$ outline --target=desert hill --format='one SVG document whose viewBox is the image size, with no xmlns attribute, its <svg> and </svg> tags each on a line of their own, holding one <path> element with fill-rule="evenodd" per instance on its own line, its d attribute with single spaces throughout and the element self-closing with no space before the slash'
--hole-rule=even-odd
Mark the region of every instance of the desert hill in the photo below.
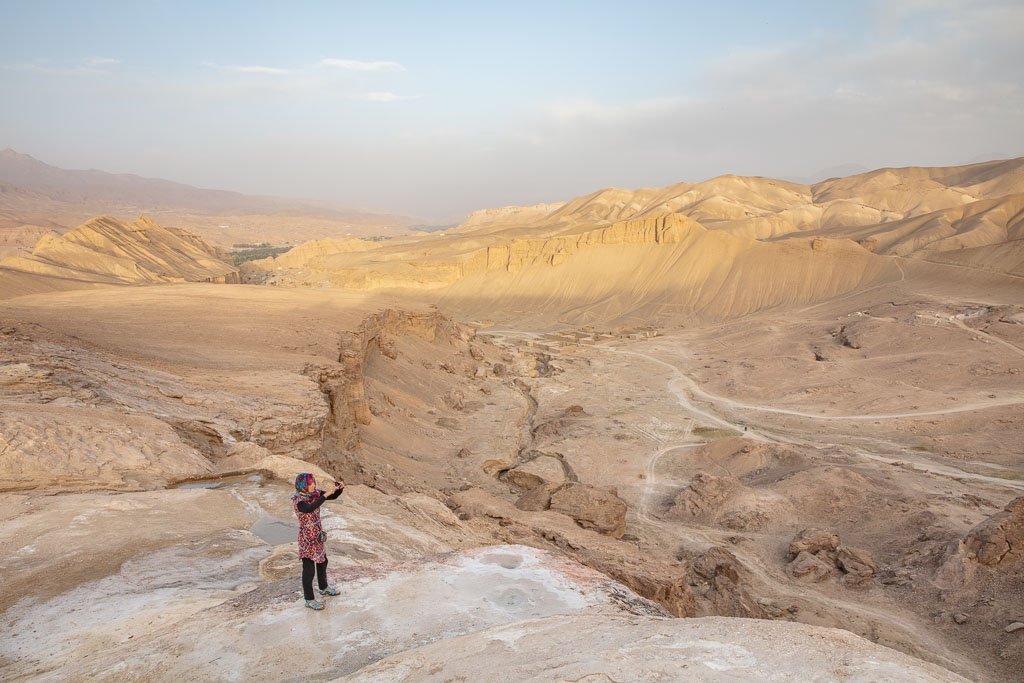
<svg viewBox="0 0 1024 683">
<path fill-rule="evenodd" d="M 27 254 L 44 235 L 54 233 L 51 229 L 41 226 L 24 225 L 20 227 L 6 230 L 0 230 L 0 259 L 10 256 Z"/>
<path fill-rule="evenodd" d="M 699 222 L 678 214 L 624 221 L 588 230 L 570 228 L 552 237 L 509 239 L 493 234 L 468 234 L 385 246 L 371 251 L 341 252 L 295 262 L 301 256 L 284 255 L 292 271 L 281 272 L 282 260 L 251 263 L 246 270 L 249 281 L 263 277 L 282 283 L 303 282 L 355 289 L 413 289 L 436 292 L 441 301 L 476 315 L 488 310 L 528 309 L 580 320 L 605 319 L 669 311 L 672 316 L 730 317 L 781 304 L 817 301 L 859 287 L 900 278 L 899 270 L 888 260 L 871 254 L 849 240 L 792 240 L 785 243 L 766 243 L 705 228 Z"/>
<path fill-rule="evenodd" d="M 194 234 L 178 228 L 165 228 L 144 215 L 131 224 L 106 216 L 93 219 L 63 235 L 43 234 L 29 256 L 12 256 L 0 261 L 0 296 L 7 295 L 5 281 L 25 283 L 30 281 L 32 276 L 39 276 L 42 290 L 50 288 L 42 283 L 60 279 L 68 281 L 69 287 L 81 283 L 104 284 L 133 284 L 167 282 L 238 282 L 237 271 L 226 252 L 210 246 Z"/>
<path fill-rule="evenodd" d="M 472 212 L 465 221 L 452 229 L 463 232 L 468 232 L 483 227 L 491 231 L 499 230 L 503 228 L 515 228 L 543 218 L 563 206 L 563 203 L 544 203 L 530 206 L 510 206 L 484 209 Z"/>
<path fill-rule="evenodd" d="M 1017 193 L 997 198 L 984 199 L 894 221 L 856 228 L 843 227 L 820 232 L 815 234 L 849 237 L 874 252 L 891 255 L 955 261 L 960 251 L 971 250 L 978 262 L 977 267 L 1019 275 L 1024 274 L 1017 264 L 985 263 L 980 248 L 1004 249 L 1024 238 L 1024 194 Z"/>
<path fill-rule="evenodd" d="M 1006 160 L 999 160 L 962 166 L 887 168 L 841 178 L 825 180 L 812 186 L 815 202 L 822 203 L 837 199 L 854 200 L 877 209 L 908 214 L 919 214 L 983 199 L 988 199 L 1021 192 L 1024 188 L 1024 157 Z"/>
<path fill-rule="evenodd" d="M 855 289 L 907 276 L 890 256 L 946 262 L 1013 275 L 1020 273 L 1019 249 L 1024 173 L 1024 158 L 958 167 L 883 169 L 809 186 L 767 178 L 722 176 L 700 183 L 682 183 L 659 189 L 606 189 L 559 204 L 495 209 L 478 212 L 449 234 L 393 242 L 373 251 L 322 253 L 322 249 L 297 250 L 284 261 L 257 263 L 247 268 L 247 281 L 363 289 L 437 291 L 442 301 L 475 315 L 500 300 L 499 308 L 556 312 L 564 322 L 651 316 L 727 318 L 782 304 L 818 302 Z"/>
<path fill-rule="evenodd" d="M 627 189 L 607 188 L 559 204 L 530 207 L 507 207 L 476 212 L 456 230 L 466 232 L 492 225 L 542 230 L 573 225 L 594 225 L 675 212 L 694 218 L 709 227 L 735 231 L 762 238 L 799 230 L 864 225 L 913 217 L 985 199 L 992 199 L 1024 191 L 1024 158 L 950 167 L 915 167 L 882 169 L 808 185 L 770 178 L 727 175 L 696 183 L 679 183 L 662 188 Z"/>
<path fill-rule="evenodd" d="M 354 252 L 361 252 L 379 248 L 380 244 L 372 241 L 344 237 L 342 238 L 329 238 L 303 243 L 274 258 L 274 264 L 278 267 L 290 268 L 297 267 L 303 267 L 308 263 L 316 263 L 321 259 L 327 258 L 333 255 Z"/>
</svg>

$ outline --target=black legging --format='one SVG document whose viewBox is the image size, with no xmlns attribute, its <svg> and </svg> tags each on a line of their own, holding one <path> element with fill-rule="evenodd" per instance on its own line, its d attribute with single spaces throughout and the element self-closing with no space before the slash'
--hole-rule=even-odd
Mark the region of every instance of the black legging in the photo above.
<svg viewBox="0 0 1024 683">
<path fill-rule="evenodd" d="M 322 563 L 314 563 L 312 559 L 302 558 L 303 567 L 302 576 L 302 581 L 304 596 L 307 601 L 314 599 L 314 593 L 312 585 L 313 578 L 315 573 L 317 577 L 319 587 L 321 591 L 327 589 L 328 583 L 326 574 L 327 560 Z"/>
</svg>

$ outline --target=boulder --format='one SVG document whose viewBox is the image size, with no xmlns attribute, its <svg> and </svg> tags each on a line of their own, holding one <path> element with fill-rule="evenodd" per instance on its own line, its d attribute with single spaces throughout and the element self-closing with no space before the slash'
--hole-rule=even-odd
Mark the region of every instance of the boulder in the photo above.
<svg viewBox="0 0 1024 683">
<path fill-rule="evenodd" d="M 690 568 L 699 580 L 695 585 L 701 586 L 703 598 L 708 601 L 714 614 L 724 616 L 754 618 L 765 618 L 768 612 L 748 593 L 741 574 L 745 569 L 739 559 L 728 550 L 720 546 L 713 546 L 699 555 L 690 562 Z"/>
<path fill-rule="evenodd" d="M 693 477 L 689 485 L 676 496 L 671 511 L 674 516 L 681 517 L 714 517 L 724 503 L 738 491 L 742 486 L 739 481 L 731 477 L 721 477 L 698 471 Z"/>
<path fill-rule="evenodd" d="M 582 528 L 591 529 L 614 538 L 621 538 L 625 531 L 626 504 L 615 492 L 607 489 L 601 489 L 578 483 L 570 483 L 554 492 L 551 498 L 550 509 L 571 516 Z"/>
<path fill-rule="evenodd" d="M 536 488 L 544 486 L 546 482 L 543 478 L 535 474 L 521 470 L 517 468 L 507 471 L 502 478 L 508 483 L 524 491 L 529 491 Z"/>
<path fill-rule="evenodd" d="M 873 576 L 877 570 L 877 566 L 869 552 L 865 550 L 847 546 L 843 546 L 837 549 L 836 559 L 838 566 L 846 573 L 866 577 Z"/>
<path fill-rule="evenodd" d="M 805 550 L 799 552 L 793 561 L 786 568 L 790 575 L 800 580 L 814 582 L 822 582 L 836 573 L 836 565 L 827 558 L 822 558 Z"/>
<path fill-rule="evenodd" d="M 980 564 L 992 566 L 1020 557 L 1024 552 L 1024 497 L 1018 497 L 1010 502 L 1003 510 L 973 528 L 964 539 L 963 546 L 968 558 L 973 558 Z"/>
<path fill-rule="evenodd" d="M 515 504 L 518 509 L 526 511 L 543 511 L 549 509 L 551 502 L 551 494 L 546 486 L 541 485 L 530 490 L 521 495 Z"/>
<path fill-rule="evenodd" d="M 509 460 L 493 459 L 489 459 L 481 464 L 481 468 L 486 475 L 496 477 L 501 473 L 514 467 L 515 463 Z"/>
<path fill-rule="evenodd" d="M 823 551 L 827 552 L 836 550 L 839 546 L 840 540 L 838 533 L 833 529 L 827 529 L 811 527 L 801 530 L 790 543 L 788 549 L 789 558 L 793 559 L 803 552 L 813 554 Z"/>
<path fill-rule="evenodd" d="M 522 472 L 534 474 L 545 481 L 555 485 L 560 485 L 568 482 L 562 462 L 555 456 L 542 454 L 519 466 L 515 469 Z"/>
<path fill-rule="evenodd" d="M 462 411 L 464 407 L 465 396 L 463 392 L 458 389 L 453 389 L 442 396 L 442 398 L 446 406 L 454 410 Z"/>
<path fill-rule="evenodd" d="M 844 572 L 843 583 L 850 585 L 861 585 L 870 581 L 877 571 L 877 565 L 868 551 L 847 546 L 843 546 L 837 549 L 836 562 L 840 569 Z"/>
<path fill-rule="evenodd" d="M 707 580 L 712 580 L 719 576 L 724 576 L 735 583 L 739 583 L 739 576 L 738 567 L 741 566 L 738 558 L 726 549 L 718 546 L 714 546 L 698 556 L 690 565 L 695 573 Z"/>
</svg>

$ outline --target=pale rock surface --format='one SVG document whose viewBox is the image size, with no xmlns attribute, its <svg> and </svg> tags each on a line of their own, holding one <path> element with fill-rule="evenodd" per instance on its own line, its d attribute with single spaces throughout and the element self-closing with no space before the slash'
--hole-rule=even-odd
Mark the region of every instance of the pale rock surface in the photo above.
<svg viewBox="0 0 1024 683">
<path fill-rule="evenodd" d="M 447 504 L 468 524 L 482 526 L 507 542 L 528 542 L 557 550 L 623 583 L 642 596 L 659 603 L 675 616 L 692 616 L 697 613 L 697 607 L 685 573 L 678 565 L 639 555 L 635 547 L 594 531 L 582 528 L 569 516 L 552 510 L 533 512 L 518 509 L 511 503 L 479 489 L 472 488 L 452 495 Z"/>
<path fill-rule="evenodd" d="M 231 472 L 243 473 L 252 472 L 268 472 L 275 478 L 287 483 L 292 482 L 299 473 L 308 472 L 313 474 L 321 487 L 325 489 L 334 478 L 324 470 L 315 464 L 284 455 L 272 453 L 263 447 L 251 442 L 238 442 L 228 448 L 227 457 L 217 462 L 218 473 Z"/>
<path fill-rule="evenodd" d="M 0 490 L 43 487 L 84 488 L 148 488 L 176 480 L 203 476 L 212 472 L 213 467 L 203 455 L 183 442 L 172 428 L 158 419 L 145 415 L 127 415 L 113 410 L 56 405 L 0 404 Z"/>
<path fill-rule="evenodd" d="M 949 683 L 966 681 L 953 673 L 876 644 L 845 631 L 798 624 L 734 618 L 662 619 L 642 616 L 581 614 L 550 617 L 529 622 L 494 627 L 480 632 L 429 645 L 389 657 L 338 680 L 369 683 L 430 682 L 485 680 L 503 683 L 562 681 L 647 681 L 666 680 L 713 681 L 824 681 L 859 682 L 894 680 L 918 683 Z"/>
<path fill-rule="evenodd" d="M 2 651 L 11 673 L 45 670 L 55 677 L 68 676 L 170 681 L 192 679 L 200 669 L 206 678 L 232 677 L 248 680 L 281 680 L 296 677 L 323 679 L 351 673 L 387 655 L 494 626 L 558 615 L 579 613 L 663 615 L 662 610 L 605 576 L 558 555 L 520 546 L 495 546 L 389 564 L 372 564 L 329 571 L 342 592 L 319 613 L 303 608 L 297 575 L 251 587 L 255 578 L 250 553 L 243 549 L 189 568 L 189 551 L 140 558 L 131 574 L 83 586 L 74 594 L 16 607 L 6 614 L 15 626 Z M 39 624 L 96 599 L 104 606 L 99 614 L 73 615 L 62 633 L 39 639 L 30 632 Z M 104 647 L 95 650 L 90 640 L 102 636 Z M 135 613 L 125 613 L 130 603 Z"/>
<path fill-rule="evenodd" d="M 188 548 L 213 545 L 228 538 L 241 539 L 240 544 L 231 543 L 232 548 L 252 545 L 252 536 L 244 531 L 256 520 L 257 514 L 245 501 L 226 492 L 198 488 L 183 490 L 166 490 L 115 494 L 108 492 L 69 494 L 59 496 L 0 494 L 0 509 L 4 523 L 0 528 L 0 571 L 4 578 L 0 591 L 0 608 L 6 609 L 16 602 L 28 605 L 38 600 L 60 600 L 65 608 L 57 614 L 94 606 L 87 594 L 76 595 L 79 586 L 119 573 L 122 564 L 156 553 L 187 552 Z M 53 629 L 52 636 L 58 639 L 68 631 L 63 623 L 61 629 Z M 168 578 L 178 569 L 168 568 Z M 256 558 L 250 558 L 254 570 Z"/>
</svg>

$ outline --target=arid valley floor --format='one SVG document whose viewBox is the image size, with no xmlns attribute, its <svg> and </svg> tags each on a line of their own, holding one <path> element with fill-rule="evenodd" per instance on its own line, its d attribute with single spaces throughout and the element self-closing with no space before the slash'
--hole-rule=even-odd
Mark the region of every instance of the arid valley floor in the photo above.
<svg viewBox="0 0 1024 683">
<path fill-rule="evenodd" d="M 654 190 L 606 190 L 562 204 L 484 211 L 449 233 L 369 241 L 321 236 L 273 259 L 231 266 L 224 247 L 194 225 L 98 218 L 0 260 L 0 679 L 291 680 L 1019 680 L 1024 663 L 1024 159 L 945 169 L 889 169 L 808 186 L 736 175 Z M 303 469 L 349 483 L 340 501 L 325 505 L 331 575 L 343 589 L 321 614 L 302 609 L 289 482 Z"/>
</svg>

